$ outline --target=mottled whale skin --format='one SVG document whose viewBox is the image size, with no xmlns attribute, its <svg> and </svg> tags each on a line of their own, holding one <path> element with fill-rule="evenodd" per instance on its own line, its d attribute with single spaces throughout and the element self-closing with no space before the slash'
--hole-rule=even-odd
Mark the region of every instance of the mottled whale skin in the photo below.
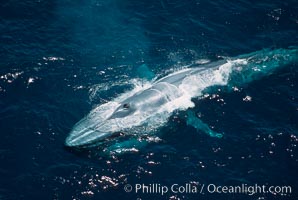
<svg viewBox="0 0 298 200">
<path fill-rule="evenodd" d="M 204 90 L 209 87 L 219 85 L 236 86 L 256 80 L 273 72 L 280 67 L 297 62 L 297 49 L 276 49 L 275 50 L 267 49 L 240 56 L 226 60 L 221 60 L 200 65 L 187 67 L 152 82 L 149 87 L 145 87 L 137 92 L 126 95 L 125 98 L 117 98 L 114 100 L 98 106 L 94 109 L 74 126 L 65 142 L 66 146 L 73 147 L 84 147 L 106 139 L 118 132 L 128 133 L 136 127 L 144 126 L 148 126 L 156 120 L 152 119 L 167 119 L 174 110 L 185 110 L 195 106 L 190 99 L 202 96 Z"/>
<path fill-rule="evenodd" d="M 103 113 L 95 108 L 90 114 L 77 123 L 66 140 L 66 146 L 81 146 L 90 144 L 94 141 L 104 139 L 116 132 L 119 132 L 140 124 L 151 116 L 161 111 L 162 106 L 180 97 L 182 94 L 178 87 L 185 77 L 200 70 L 188 68 L 169 75 L 153 83 L 151 87 L 137 93 L 121 102 L 117 102 L 117 106 L 115 106 L 116 102 L 112 102 L 111 106 L 115 107 L 114 111 L 110 113 L 103 112 Z M 97 118 L 101 115 L 99 119 Z"/>
</svg>

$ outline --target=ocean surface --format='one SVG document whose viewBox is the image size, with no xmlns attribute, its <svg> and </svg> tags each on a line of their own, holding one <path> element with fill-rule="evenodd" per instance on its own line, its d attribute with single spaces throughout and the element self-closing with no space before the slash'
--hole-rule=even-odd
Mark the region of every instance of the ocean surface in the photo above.
<svg viewBox="0 0 298 200">
<path fill-rule="evenodd" d="M 95 107 L 113 99 L 132 88 L 130 81 L 138 77 L 137 69 L 144 64 L 158 77 L 192 63 L 230 58 L 264 49 L 298 48 L 298 2 L 294 0 L 231 1 L 223 0 L 192 0 L 188 1 L 168 0 L 141 1 L 131 0 L 48 0 L 7 0 L 0 3 L 0 196 L 0 200 L 39 199 L 81 199 L 113 199 L 254 199 L 298 199 L 298 64 L 294 62 L 257 80 L 229 92 L 221 87 L 209 94 L 212 98 L 194 99 L 195 107 L 191 109 L 205 123 L 218 132 L 224 133 L 222 138 L 214 138 L 188 125 L 180 112 L 174 112 L 166 124 L 157 130 L 158 140 L 129 153 L 117 155 L 103 155 L 101 147 L 89 149 L 74 149 L 65 147 L 65 140 L 74 125 Z M 207 186 L 252 186 L 256 184 L 268 186 L 291 186 L 291 192 L 261 193 L 250 195 L 246 192 L 239 194 L 208 192 Z M 158 191 L 135 191 L 136 184 L 170 188 L 174 183 L 182 187 L 181 192 L 169 191 L 163 195 Z M 187 184 L 204 190 L 196 193 L 182 191 Z"/>
</svg>

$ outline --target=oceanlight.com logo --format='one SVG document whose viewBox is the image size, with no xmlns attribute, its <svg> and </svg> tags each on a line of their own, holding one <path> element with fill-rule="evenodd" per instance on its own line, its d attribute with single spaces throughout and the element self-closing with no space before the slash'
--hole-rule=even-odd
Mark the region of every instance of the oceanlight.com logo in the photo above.
<svg viewBox="0 0 298 200">
<path fill-rule="evenodd" d="M 292 192 L 292 190 L 291 186 L 275 186 L 257 185 L 259 184 L 252 185 L 242 184 L 239 186 L 220 186 L 213 184 L 209 184 L 207 187 L 208 194 L 209 193 L 214 193 L 241 194 L 253 195 L 258 194 L 265 194 L 270 193 L 275 195 L 278 194 L 282 195 L 291 194 Z"/>
<path fill-rule="evenodd" d="M 276 186 L 260 185 L 256 184 L 252 185 L 243 184 L 236 186 L 227 186 L 212 184 L 201 184 L 197 182 L 193 182 L 191 183 L 181 184 L 163 185 L 158 183 L 148 184 L 143 184 L 139 183 L 132 185 L 127 183 L 124 187 L 124 191 L 128 193 L 143 194 L 157 194 L 161 195 L 170 194 L 203 194 L 201 195 L 208 194 L 245 194 L 251 196 L 257 194 L 268 194 L 284 196 L 290 195 L 292 192 L 292 186 Z"/>
</svg>

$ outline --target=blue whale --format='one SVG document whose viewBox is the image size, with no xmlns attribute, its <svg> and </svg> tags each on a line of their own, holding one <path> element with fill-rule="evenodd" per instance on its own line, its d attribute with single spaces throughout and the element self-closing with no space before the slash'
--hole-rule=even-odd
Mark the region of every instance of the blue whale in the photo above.
<svg viewBox="0 0 298 200">
<path fill-rule="evenodd" d="M 282 67 L 297 62 L 297 48 L 291 48 L 289 49 L 267 49 L 231 58 L 203 64 L 195 64 L 188 66 L 169 74 L 163 78 L 157 79 L 141 86 L 140 85 L 130 91 L 124 93 L 111 101 L 96 107 L 86 116 L 75 125 L 66 139 L 65 146 L 74 147 L 84 147 L 96 144 L 119 133 L 140 135 L 153 131 L 167 122 L 173 111 L 186 110 L 195 106 L 191 98 L 202 98 L 206 89 L 218 85 L 230 87 L 238 87 L 272 73 Z M 207 125 L 202 123 L 198 120 L 190 120 L 196 128 L 204 131 L 213 136 L 221 136 L 211 130 Z M 116 145 L 123 150 L 134 147 L 136 143 L 127 141 Z"/>
</svg>

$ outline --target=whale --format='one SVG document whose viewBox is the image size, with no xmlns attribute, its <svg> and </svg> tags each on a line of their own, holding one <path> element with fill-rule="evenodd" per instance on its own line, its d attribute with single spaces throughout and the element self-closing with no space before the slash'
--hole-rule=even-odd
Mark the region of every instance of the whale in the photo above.
<svg viewBox="0 0 298 200">
<path fill-rule="evenodd" d="M 137 149 L 137 145 L 143 144 L 140 138 L 145 135 L 150 135 L 152 140 L 151 133 L 158 132 L 159 128 L 165 125 L 173 112 L 189 110 L 195 106 L 193 99 L 195 98 L 199 99 L 204 97 L 210 88 L 221 86 L 226 87 L 228 92 L 232 88 L 237 88 L 271 74 L 283 67 L 290 65 L 296 65 L 298 55 L 296 47 L 281 49 L 265 49 L 250 53 L 234 57 L 226 57 L 213 61 L 201 63 L 195 62 L 172 72 L 160 78 L 156 78 L 123 93 L 110 101 L 97 106 L 93 109 L 82 119 L 74 125 L 65 141 L 65 145 L 69 147 L 83 148 L 101 145 L 106 141 L 110 141 L 114 138 L 120 138 L 128 135 L 133 136 L 124 141 L 118 141 L 106 148 L 106 150 L 117 149 L 118 152 L 122 152 L 128 149 Z M 194 115 L 190 114 L 187 120 L 187 125 L 192 125 L 199 131 L 205 132 L 211 136 L 221 138 L 223 134 L 216 132 Z"/>
</svg>

